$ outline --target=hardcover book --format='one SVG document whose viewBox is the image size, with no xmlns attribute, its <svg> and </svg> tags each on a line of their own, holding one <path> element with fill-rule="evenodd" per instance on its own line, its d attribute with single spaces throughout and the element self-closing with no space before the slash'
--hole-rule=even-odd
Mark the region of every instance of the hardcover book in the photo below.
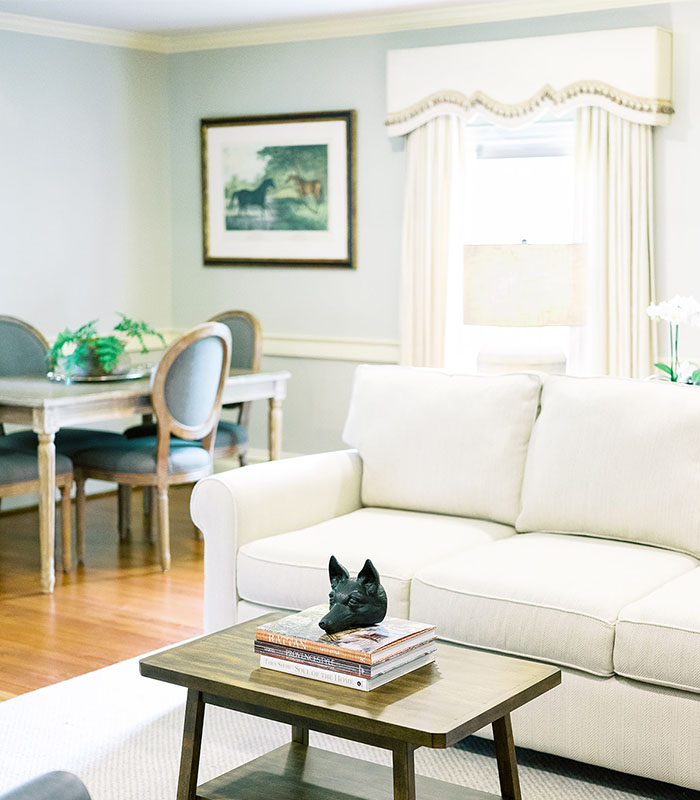
<svg viewBox="0 0 700 800">
<path fill-rule="evenodd" d="M 258 654 L 344 673 L 357 676 L 371 678 L 386 671 L 410 662 L 420 656 L 436 650 L 435 640 L 431 639 L 371 665 L 314 652 L 301 650 L 267 642 L 255 641 L 253 650 Z"/>
<path fill-rule="evenodd" d="M 308 678 L 364 691 L 369 691 L 433 662 L 435 658 L 434 651 L 425 654 L 404 665 L 387 671 L 373 678 L 369 678 L 346 674 L 309 665 L 261 655 L 260 662 L 261 667 L 285 673 Z"/>
<path fill-rule="evenodd" d="M 328 604 L 321 604 L 262 625 L 256 629 L 255 638 L 257 642 L 267 642 L 306 651 L 313 652 L 370 665 L 375 664 L 406 649 L 436 638 L 436 626 L 413 621 L 390 617 L 385 618 L 382 622 L 368 627 L 352 629 L 334 634 L 326 634 L 317 624 L 328 611 Z"/>
</svg>

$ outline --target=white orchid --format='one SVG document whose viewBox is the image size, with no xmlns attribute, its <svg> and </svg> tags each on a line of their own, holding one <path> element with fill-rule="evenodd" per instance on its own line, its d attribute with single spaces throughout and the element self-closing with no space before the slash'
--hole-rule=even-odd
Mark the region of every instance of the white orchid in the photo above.
<svg viewBox="0 0 700 800">
<path fill-rule="evenodd" d="M 651 319 L 665 321 L 672 325 L 689 324 L 700 326 L 700 303 L 692 296 L 684 297 L 677 295 L 669 300 L 663 301 L 658 304 L 652 304 L 648 307 L 647 312 Z"/>
<path fill-rule="evenodd" d="M 700 384 L 700 369 L 695 368 L 689 375 L 689 362 L 685 362 L 682 370 L 678 355 L 678 329 L 681 324 L 689 324 L 695 327 L 700 327 L 700 303 L 692 296 L 685 297 L 677 295 L 672 298 L 656 304 L 650 304 L 647 310 L 649 317 L 653 320 L 663 321 L 669 324 L 671 356 L 671 365 L 656 362 L 655 366 L 660 369 L 669 376 L 671 381 Z"/>
</svg>

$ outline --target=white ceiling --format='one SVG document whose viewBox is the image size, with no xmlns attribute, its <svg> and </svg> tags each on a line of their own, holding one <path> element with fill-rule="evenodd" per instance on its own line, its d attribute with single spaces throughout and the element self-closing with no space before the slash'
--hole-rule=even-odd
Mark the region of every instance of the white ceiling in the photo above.
<svg viewBox="0 0 700 800">
<path fill-rule="evenodd" d="M 18 14 L 63 22 L 144 33 L 170 33 L 221 28 L 235 28 L 330 17 L 339 15 L 376 13 L 384 11 L 417 10 L 497 4 L 502 0 L 378 0 L 0 0 L 0 13 Z M 525 5 L 531 5 L 531 0 L 514 0 Z"/>
</svg>

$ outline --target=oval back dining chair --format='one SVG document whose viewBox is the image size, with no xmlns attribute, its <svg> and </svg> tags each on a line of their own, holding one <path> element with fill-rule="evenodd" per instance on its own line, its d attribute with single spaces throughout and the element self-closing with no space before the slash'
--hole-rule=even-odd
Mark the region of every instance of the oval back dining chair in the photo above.
<svg viewBox="0 0 700 800">
<path fill-rule="evenodd" d="M 230 366 L 231 370 L 240 370 L 259 371 L 262 363 L 262 328 L 258 319 L 250 313 L 242 310 L 229 310 L 212 317 L 210 321 L 220 322 L 228 327 L 231 333 L 232 341 Z M 215 458 L 238 456 L 240 465 L 244 467 L 247 463 L 248 430 L 251 402 L 224 404 L 223 409 L 237 411 L 237 421 L 220 420 L 215 441 Z"/>
<path fill-rule="evenodd" d="M 0 377 L 11 376 L 42 376 L 46 374 L 47 368 L 46 355 L 48 348 L 48 343 L 41 333 L 27 322 L 15 317 L 0 314 Z"/>
<path fill-rule="evenodd" d="M 151 402 L 156 419 L 157 435 L 134 438 L 122 437 L 119 443 L 77 451 L 73 457 L 76 486 L 76 535 L 78 559 L 83 561 L 85 530 L 85 479 L 90 478 L 112 481 L 125 486 L 156 487 L 161 565 L 164 572 L 170 567 L 168 501 L 168 485 L 193 482 L 212 473 L 214 436 L 221 408 L 221 397 L 229 366 L 231 337 L 228 327 L 219 323 L 209 322 L 197 326 L 177 340 L 167 349 L 157 367 L 152 381 Z"/>
<path fill-rule="evenodd" d="M 46 353 L 49 347 L 47 340 L 38 330 L 28 323 L 15 317 L 0 314 L 0 377 L 44 377 L 47 373 Z M 107 431 L 73 428 L 65 428 L 58 432 L 55 442 L 57 452 L 70 457 L 75 450 L 118 436 Z M 0 422 L 0 447 L 12 449 L 24 449 L 36 452 L 38 442 L 36 434 L 28 430 L 19 431 L 5 436 L 3 424 Z"/>
<path fill-rule="evenodd" d="M 260 371 L 262 359 L 262 331 L 261 324 L 255 316 L 243 310 L 230 310 L 212 317 L 209 321 L 224 324 L 230 331 L 232 340 L 230 364 L 230 370 Z M 251 403 L 247 402 L 223 404 L 223 409 L 237 413 L 235 421 L 221 419 L 218 424 L 214 447 L 214 458 L 238 457 L 241 466 L 245 466 L 247 462 L 248 429 Z M 150 422 L 127 429 L 124 434 L 131 439 L 155 434 L 155 426 Z"/>
<path fill-rule="evenodd" d="M 0 451 L 0 498 L 39 493 L 39 478 L 38 463 L 36 455 L 25 450 L 14 450 L 3 447 Z M 56 485 L 61 494 L 62 561 L 64 572 L 69 572 L 72 567 L 71 510 L 71 490 L 73 482 L 73 470 L 70 458 L 56 453 L 55 467 L 56 473 Z M 48 547 L 48 542 L 40 541 L 40 548 Z M 46 553 L 47 560 L 53 558 L 53 553 Z"/>
</svg>

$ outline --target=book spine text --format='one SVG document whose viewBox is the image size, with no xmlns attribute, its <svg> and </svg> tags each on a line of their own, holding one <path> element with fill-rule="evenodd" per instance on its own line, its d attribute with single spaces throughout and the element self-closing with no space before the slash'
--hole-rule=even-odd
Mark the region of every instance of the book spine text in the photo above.
<svg viewBox="0 0 700 800">
<path fill-rule="evenodd" d="M 261 654 L 260 659 L 260 667 L 270 669 L 285 673 L 308 678 L 369 692 L 368 679 L 362 677 L 350 675 L 295 662 L 282 660 Z"/>
</svg>

